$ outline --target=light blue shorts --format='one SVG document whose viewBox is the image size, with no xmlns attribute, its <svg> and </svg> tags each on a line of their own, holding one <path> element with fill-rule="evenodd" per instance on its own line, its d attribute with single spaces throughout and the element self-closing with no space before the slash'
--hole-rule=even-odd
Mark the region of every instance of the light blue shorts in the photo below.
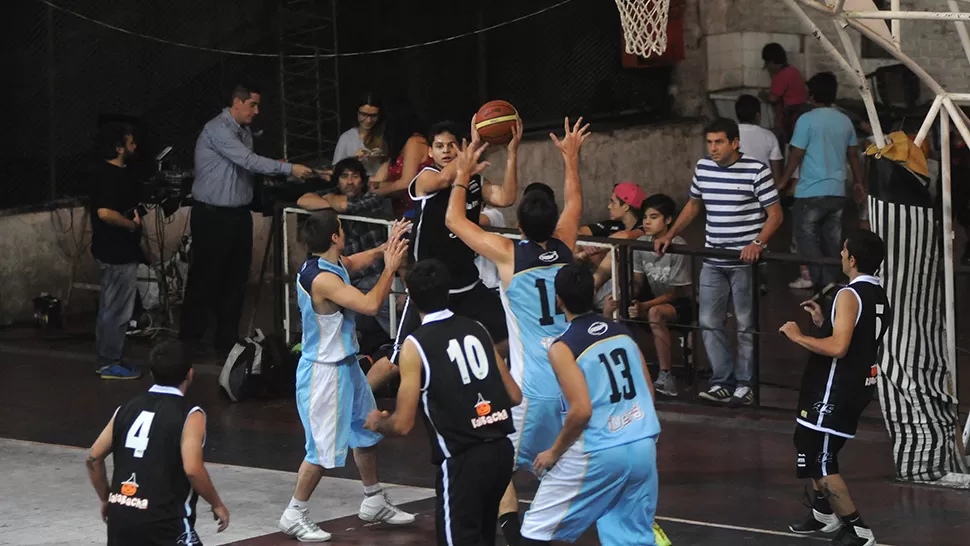
<svg viewBox="0 0 970 546">
<path fill-rule="evenodd" d="M 533 464 L 536 456 L 541 452 L 551 448 L 562 428 L 563 418 L 561 399 L 531 399 L 524 395 L 522 401 L 518 406 L 512 407 L 512 414 L 515 431 L 508 436 L 515 448 L 515 463 L 514 470 L 527 470 L 532 472 Z"/>
</svg>

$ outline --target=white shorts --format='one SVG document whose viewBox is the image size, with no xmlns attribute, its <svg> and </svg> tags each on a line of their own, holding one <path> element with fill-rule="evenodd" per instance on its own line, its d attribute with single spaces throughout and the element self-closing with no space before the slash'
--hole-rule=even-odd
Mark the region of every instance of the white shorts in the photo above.
<svg viewBox="0 0 970 546">
<path fill-rule="evenodd" d="M 374 395 L 354 355 L 336 363 L 316 363 L 301 357 L 296 376 L 296 399 L 298 411 L 306 434 L 306 461 L 328 469 L 345 466 L 348 448 L 360 448 L 374 446 L 383 438 L 380 434 L 364 429 L 363 425 L 369 412 L 376 407 Z"/>
</svg>

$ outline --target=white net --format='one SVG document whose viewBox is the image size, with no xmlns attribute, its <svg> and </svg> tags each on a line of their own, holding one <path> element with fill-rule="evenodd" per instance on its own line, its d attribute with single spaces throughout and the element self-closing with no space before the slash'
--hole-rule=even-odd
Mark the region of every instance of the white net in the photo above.
<svg viewBox="0 0 970 546">
<path fill-rule="evenodd" d="M 666 33 L 670 0 L 615 0 L 619 10 L 625 41 L 625 49 L 626 53 L 639 55 L 645 57 L 652 55 L 662 55 L 667 48 L 667 37 Z"/>
</svg>

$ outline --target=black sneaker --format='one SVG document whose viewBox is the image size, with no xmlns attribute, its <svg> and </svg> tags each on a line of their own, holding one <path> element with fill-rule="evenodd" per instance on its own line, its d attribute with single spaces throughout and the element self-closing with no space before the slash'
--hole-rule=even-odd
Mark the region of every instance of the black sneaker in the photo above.
<svg viewBox="0 0 970 546">
<path fill-rule="evenodd" d="M 842 527 L 841 531 L 832 539 L 831 544 L 838 546 L 875 546 L 876 541 L 871 530 L 863 527 L 854 526 L 850 527 Z"/>
<path fill-rule="evenodd" d="M 811 514 L 803 521 L 789 525 L 790 531 L 797 534 L 809 535 L 819 533 L 827 534 L 835 532 L 842 528 L 842 523 L 839 517 L 834 514 L 825 514 L 813 509 Z"/>
<path fill-rule="evenodd" d="M 732 399 L 732 392 L 726 388 L 718 385 L 712 385 L 708 390 L 699 394 L 698 397 L 704 400 L 719 403 L 726 403 Z"/>
<path fill-rule="evenodd" d="M 729 407 L 734 408 L 738 408 L 752 405 L 754 400 L 753 392 L 749 387 L 743 386 L 739 386 L 735 390 L 729 401 Z"/>
</svg>

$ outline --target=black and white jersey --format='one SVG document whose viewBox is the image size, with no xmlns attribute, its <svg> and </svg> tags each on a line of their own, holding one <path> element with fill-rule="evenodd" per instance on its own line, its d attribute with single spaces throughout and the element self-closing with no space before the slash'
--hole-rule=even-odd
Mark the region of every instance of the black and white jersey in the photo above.
<svg viewBox="0 0 970 546">
<path fill-rule="evenodd" d="M 433 463 L 440 464 L 442 460 L 453 457 L 476 445 L 505 438 L 514 431 L 511 412 L 511 403 L 495 360 L 495 350 L 487 330 L 477 321 L 453 314 L 449 309 L 425 315 L 422 326 L 407 338 L 416 346 L 422 360 L 421 394 L 420 403 L 431 445 Z"/>
<path fill-rule="evenodd" d="M 452 291 L 467 288 L 479 281 L 479 271 L 475 263 L 476 253 L 447 228 L 445 221 L 451 191 L 450 187 L 422 196 L 416 196 L 416 180 L 424 171 L 441 172 L 436 167 L 428 166 L 418 173 L 409 185 L 408 189 L 410 197 L 416 203 L 418 212 L 410 249 L 414 262 L 430 258 L 438 259 L 447 266 L 450 274 Z M 465 206 L 467 218 L 475 224 L 479 223 L 483 200 L 483 178 L 479 175 L 475 175 L 469 180 Z"/>
<path fill-rule="evenodd" d="M 845 356 L 840 359 L 813 353 L 806 367 L 799 396 L 797 423 L 809 428 L 849 438 L 854 437 L 859 418 L 871 400 L 876 384 L 883 339 L 892 321 L 892 311 L 885 292 L 877 277 L 862 275 L 853 280 L 848 286 L 840 290 L 833 301 L 830 322 L 823 326 L 822 337 L 830 336 L 836 317 L 836 305 L 839 298 L 854 297 L 859 301 L 859 308 L 852 337 Z"/>
<path fill-rule="evenodd" d="M 117 410 L 114 418 L 112 442 L 113 472 L 109 496 L 108 527 L 115 523 L 125 527 L 140 526 L 171 531 L 175 537 L 183 531 L 189 534 L 194 526 L 197 497 L 184 471 L 181 453 L 181 443 L 184 425 L 189 415 L 202 408 L 190 406 L 177 388 L 155 385 L 148 392 L 137 397 Z"/>
</svg>

